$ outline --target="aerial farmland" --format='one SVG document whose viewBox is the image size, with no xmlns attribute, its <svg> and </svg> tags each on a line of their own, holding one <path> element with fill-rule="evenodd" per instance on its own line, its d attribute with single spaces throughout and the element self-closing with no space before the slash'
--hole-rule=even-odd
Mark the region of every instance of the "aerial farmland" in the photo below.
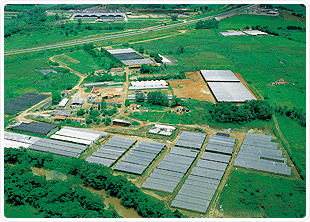
<svg viewBox="0 0 310 222">
<path fill-rule="evenodd" d="M 87 4 L 5 4 L 4 9 L 4 71 L 3 76 L 4 106 L 2 138 L 4 178 L 3 217 L 10 218 L 108 218 L 188 218 L 198 218 L 205 220 L 220 218 L 259 218 L 259 220 L 283 218 L 293 221 L 307 217 L 306 181 L 309 173 L 306 169 L 306 94 L 306 38 L 308 17 L 305 4 L 171 4 L 167 5 Z"/>
</svg>

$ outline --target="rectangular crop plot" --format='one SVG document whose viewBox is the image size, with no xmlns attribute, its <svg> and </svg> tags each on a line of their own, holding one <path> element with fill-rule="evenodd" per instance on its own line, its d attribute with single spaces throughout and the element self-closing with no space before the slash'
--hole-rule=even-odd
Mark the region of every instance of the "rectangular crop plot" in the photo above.
<svg viewBox="0 0 310 222">
<path fill-rule="evenodd" d="M 180 181 L 173 181 L 160 179 L 158 178 L 148 177 L 146 180 L 146 182 L 154 183 L 158 184 L 162 184 L 168 186 L 176 187 L 179 182 Z"/>
<path fill-rule="evenodd" d="M 184 202 L 193 203 L 195 204 L 204 206 L 208 204 L 210 201 L 203 199 L 196 198 L 187 196 L 186 195 L 178 194 L 177 194 L 175 198 L 175 200 L 179 200 Z"/>
<path fill-rule="evenodd" d="M 28 92 L 14 99 L 7 102 L 4 106 L 4 112 L 8 114 L 15 114 L 21 111 L 23 111 L 38 103 L 47 98 L 51 96 L 49 95 L 48 95 L 33 93 Z"/>
<path fill-rule="evenodd" d="M 277 149 L 278 145 L 278 143 L 272 142 L 259 141 L 248 139 L 244 139 L 243 144 L 243 145 L 247 145 L 257 147 L 259 147 L 271 149 Z"/>
<path fill-rule="evenodd" d="M 245 139 L 249 139 L 253 140 L 262 141 L 270 142 L 272 137 L 273 136 L 259 134 L 249 133 L 247 133 Z"/>
<path fill-rule="evenodd" d="M 171 154 L 175 154 L 185 156 L 191 157 L 195 158 L 198 154 L 198 151 L 190 149 L 183 148 L 175 146 L 176 147 L 172 147 L 170 152 Z"/>
<path fill-rule="evenodd" d="M 186 172 L 189 167 L 190 166 L 188 166 L 181 164 L 174 163 L 166 161 L 161 161 L 163 162 L 160 162 L 158 166 L 157 167 L 157 168 L 164 169 L 177 172 L 184 173 L 182 174 L 186 173 Z"/>
<path fill-rule="evenodd" d="M 203 187 L 190 185 L 188 184 L 183 184 L 182 189 L 184 189 L 197 192 L 202 193 L 206 193 L 212 195 L 214 195 L 216 188 L 215 189 L 213 188 Z"/>
<path fill-rule="evenodd" d="M 231 156 L 223 154 L 220 154 L 208 152 L 204 152 L 201 157 L 201 159 L 211 160 L 213 161 L 225 163 L 229 163 L 229 161 L 231 157 Z"/>
<path fill-rule="evenodd" d="M 32 145 L 28 148 L 30 149 L 43 152 L 48 152 L 59 155 L 63 156 L 72 157 L 76 157 L 80 154 L 79 153 L 75 153 L 63 150 L 54 149 L 46 147 L 39 146 L 33 145 Z"/>
<path fill-rule="evenodd" d="M 189 174 L 188 180 L 192 180 L 199 181 L 206 183 L 209 183 L 217 185 L 220 183 L 220 180 L 208 178 L 199 176 L 196 176 L 191 174 L 190 176 Z"/>
<path fill-rule="evenodd" d="M 193 162 L 194 158 L 185 156 L 183 156 L 172 154 L 169 153 L 169 154 L 165 156 L 164 160 L 167 161 L 180 163 L 191 164 Z"/>
<path fill-rule="evenodd" d="M 182 132 L 179 137 L 175 145 L 177 146 L 188 147 L 193 148 L 200 149 L 205 139 L 206 135 L 207 134 L 201 133 L 199 133 L 187 131 L 182 131 Z"/>
<path fill-rule="evenodd" d="M 225 171 L 226 168 L 228 164 L 224 163 L 217 162 L 201 159 L 199 159 L 196 165 L 197 166 L 199 167 L 212 169 L 220 171 Z"/>
<path fill-rule="evenodd" d="M 213 184 L 209 183 L 206 183 L 199 181 L 187 179 L 184 184 L 192 186 L 202 187 L 210 189 L 212 189 L 216 190 L 218 185 Z"/>
<path fill-rule="evenodd" d="M 144 59 L 143 56 L 140 55 L 135 52 L 131 52 L 129 53 L 122 53 L 114 54 L 113 56 L 120 60 L 129 60 L 140 59 Z"/>
<path fill-rule="evenodd" d="M 168 186 L 161 184 L 157 184 L 148 182 L 144 182 L 146 183 L 143 183 L 142 188 L 151 189 L 155 190 L 162 191 L 170 193 L 172 193 L 175 187 Z"/>
<path fill-rule="evenodd" d="M 291 167 L 283 166 L 270 163 L 266 163 L 266 161 L 255 161 L 244 159 L 237 157 L 235 161 L 234 165 L 237 166 L 254 169 L 279 174 L 290 176 L 291 174 Z"/>
<path fill-rule="evenodd" d="M 215 144 L 208 143 L 207 147 L 206 145 L 206 150 L 208 151 L 222 153 L 230 155 L 232 155 L 233 151 L 233 146 L 227 147 L 229 146 L 223 146 Z"/>
<path fill-rule="evenodd" d="M 220 82 L 240 82 L 240 81 L 231 70 L 200 70 L 202 75 L 206 82 L 211 82 L 215 81 Z"/>
<path fill-rule="evenodd" d="M 156 168 L 155 168 L 153 172 L 165 175 L 167 175 L 175 177 L 182 178 L 184 174 L 179 172 L 175 172 L 173 171 L 167 170 Z"/>
<path fill-rule="evenodd" d="M 202 206 L 197 204 L 185 202 L 178 200 L 173 200 L 172 204 L 171 205 L 172 207 L 176 207 L 188 210 L 196 211 L 198 212 L 205 213 L 209 204 L 205 205 L 207 206 Z"/>
<path fill-rule="evenodd" d="M 223 101 L 230 102 L 244 102 L 247 100 L 256 100 L 255 98 L 241 82 L 208 82 L 208 84 L 217 101 L 220 102 L 225 102 Z"/>
<path fill-rule="evenodd" d="M 176 177 L 169 175 L 163 174 L 152 172 L 149 177 L 150 178 L 156 178 L 165 180 L 170 181 L 175 181 L 179 182 L 181 177 Z"/>
<path fill-rule="evenodd" d="M 180 194 L 192 197 L 199 199 L 205 199 L 211 201 L 213 197 L 213 194 L 210 194 L 198 192 L 190 190 L 187 190 L 182 188 L 180 189 L 178 194 Z"/>
<path fill-rule="evenodd" d="M 136 145 L 123 159 L 121 162 L 119 162 L 115 168 L 123 171 L 131 173 L 142 174 L 146 169 L 152 162 L 165 145 L 163 144 L 142 141 Z M 136 164 L 141 166 L 139 166 L 138 170 L 134 167 L 130 167 L 126 169 L 121 165 L 127 165 L 130 163 L 132 165 Z M 119 164 L 121 168 L 118 167 Z M 144 168 L 142 169 L 141 165 Z M 125 164 L 121 163 L 125 162 Z"/>
<path fill-rule="evenodd" d="M 221 180 L 222 177 L 224 173 L 225 172 L 221 171 L 213 170 L 199 167 L 195 167 L 192 171 L 191 174 L 194 175 L 198 176 L 205 177 L 213 179 Z"/>
<path fill-rule="evenodd" d="M 127 162 L 123 161 L 119 162 L 114 168 L 114 170 L 118 170 L 120 171 L 132 173 L 140 175 L 143 173 L 146 168 L 144 165 L 141 165 Z"/>
<path fill-rule="evenodd" d="M 240 151 L 242 153 L 254 153 L 258 155 L 258 156 L 262 156 L 266 155 L 268 156 L 279 157 L 279 159 L 282 155 L 282 151 L 280 150 L 267 149 L 263 148 L 255 147 L 246 145 L 242 145 Z"/>
<path fill-rule="evenodd" d="M 101 164 L 109 167 L 115 162 L 115 160 L 102 158 L 94 156 L 89 156 L 91 157 L 86 158 L 86 161 L 90 162 L 95 163 Z"/>
</svg>

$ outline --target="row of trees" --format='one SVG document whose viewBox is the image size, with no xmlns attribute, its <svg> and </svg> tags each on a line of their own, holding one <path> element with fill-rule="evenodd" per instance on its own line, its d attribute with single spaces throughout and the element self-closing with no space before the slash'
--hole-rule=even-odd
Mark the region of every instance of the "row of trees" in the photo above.
<svg viewBox="0 0 310 222">
<path fill-rule="evenodd" d="M 103 202 L 103 198 L 71 182 L 66 181 L 52 180 L 46 180 L 46 178 L 42 176 L 36 176 L 31 172 L 30 168 L 23 165 L 11 166 L 5 164 L 5 187 L 4 192 L 7 198 L 7 203 L 14 205 L 30 204 L 43 213 L 44 217 L 55 218 L 120 218 L 117 212 L 112 208 L 105 209 L 105 205 Z"/>
<path fill-rule="evenodd" d="M 142 217 L 153 218 L 165 218 L 184 217 L 181 213 L 176 210 L 174 212 L 166 208 L 163 202 L 155 198 L 144 193 L 130 181 L 129 181 L 123 176 L 113 176 L 111 168 L 105 166 L 100 164 L 90 163 L 82 159 L 62 157 L 50 154 L 37 152 L 24 149 L 4 148 L 4 159 L 5 163 L 16 164 L 20 164 L 36 167 L 43 168 L 47 170 L 56 170 L 65 174 L 69 174 L 74 176 L 82 181 L 84 185 L 93 187 L 95 189 L 99 190 L 104 189 L 107 193 L 120 199 L 122 204 L 127 207 L 133 207 Z"/>
<path fill-rule="evenodd" d="M 263 120 L 270 120 L 272 115 L 273 111 L 272 107 L 270 106 L 268 102 L 260 100 L 252 100 L 250 101 L 246 101 L 244 105 L 237 106 L 236 104 L 227 102 L 218 103 L 212 106 L 212 107 L 209 111 L 212 119 L 218 122 L 225 123 L 238 123 L 238 124 L 258 119 Z"/>
<path fill-rule="evenodd" d="M 155 67 L 151 65 L 143 64 L 142 64 L 140 68 L 140 72 L 144 74 L 150 73 L 150 74 L 154 73 L 158 73 L 160 71 L 160 67 Z"/>
<path fill-rule="evenodd" d="M 305 127 L 306 125 L 306 115 L 303 111 L 302 109 L 298 109 L 294 107 L 292 108 L 288 108 L 290 107 L 284 106 L 284 107 L 276 105 L 274 108 L 274 111 L 277 113 L 281 114 L 281 115 L 289 117 L 294 120 L 298 121 L 300 125 Z"/>
<path fill-rule="evenodd" d="M 219 24 L 219 22 L 217 20 L 213 19 L 212 20 L 198 21 L 196 24 L 195 28 L 198 29 L 217 29 Z"/>
</svg>

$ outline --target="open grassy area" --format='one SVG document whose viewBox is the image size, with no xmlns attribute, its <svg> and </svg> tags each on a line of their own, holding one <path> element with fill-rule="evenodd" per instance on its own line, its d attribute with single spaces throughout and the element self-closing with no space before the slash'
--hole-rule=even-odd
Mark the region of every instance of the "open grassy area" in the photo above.
<svg viewBox="0 0 310 222">
<path fill-rule="evenodd" d="M 283 38 L 269 35 L 265 36 L 222 37 L 217 30 L 190 30 L 184 34 L 168 38 L 135 44 L 135 47 L 143 46 L 146 50 L 166 55 L 175 54 L 180 44 L 185 48 L 185 52 L 181 54 L 176 54 L 178 60 L 179 68 L 184 70 L 203 69 L 228 69 L 240 73 L 252 89 L 261 93 L 266 100 L 273 104 L 284 105 L 305 109 L 306 89 L 305 79 L 306 75 L 306 52 L 305 44 L 293 41 Z M 283 78 L 291 84 L 284 86 L 271 86 L 271 83 L 279 79 Z M 238 27 L 243 28 L 244 24 L 239 24 Z M 273 18 L 265 16 L 270 20 Z M 285 62 L 282 64 L 278 61 Z"/>
<path fill-rule="evenodd" d="M 49 69 L 50 65 L 47 59 L 39 56 L 25 56 L 21 57 L 14 56 L 10 57 L 6 57 L 4 65 L 4 86 L 5 84 L 4 93 L 4 101 L 5 103 L 10 100 L 15 98 L 27 92 L 33 92 L 37 93 L 46 92 L 51 92 L 53 89 L 58 90 L 65 90 L 68 85 L 73 86 L 78 83 L 79 77 L 71 73 L 65 73 L 67 74 L 59 73 L 55 74 L 51 73 L 44 75 L 35 69 Z"/>
<path fill-rule="evenodd" d="M 63 63 L 74 70 L 83 74 L 97 70 L 101 69 L 101 68 L 97 63 L 88 53 L 83 50 L 73 52 L 59 55 L 54 57 L 55 62 Z"/>
<path fill-rule="evenodd" d="M 282 140 L 282 143 L 288 152 L 294 163 L 297 167 L 300 172 L 300 173 L 305 179 L 306 175 L 306 127 L 302 127 L 298 122 L 291 119 L 285 116 L 282 116 L 278 114 L 276 114 L 276 118 L 277 118 L 280 129 L 282 131 L 283 135 L 289 144 L 289 146 L 284 142 Z"/>
<path fill-rule="evenodd" d="M 296 180 L 291 178 L 275 176 L 255 171 L 249 171 L 239 167 L 233 170 L 229 176 L 227 182 L 222 191 L 217 207 L 222 206 L 225 217 L 259 217 L 282 218 L 303 218 L 306 214 L 306 194 L 305 181 Z"/>
</svg>

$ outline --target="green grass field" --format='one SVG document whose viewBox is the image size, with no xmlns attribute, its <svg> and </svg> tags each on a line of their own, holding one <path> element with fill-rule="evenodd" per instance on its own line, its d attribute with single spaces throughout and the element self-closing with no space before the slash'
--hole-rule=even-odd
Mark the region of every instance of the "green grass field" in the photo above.
<svg viewBox="0 0 310 222">
<path fill-rule="evenodd" d="M 143 45 L 146 50 L 166 55 L 175 54 L 180 44 L 185 48 L 185 52 L 177 56 L 179 68 L 184 70 L 203 69 L 229 69 L 236 72 L 239 72 L 248 83 L 250 88 L 257 89 L 264 97 L 268 101 L 273 104 L 286 105 L 290 107 L 294 106 L 305 110 L 305 101 L 306 86 L 305 82 L 306 72 L 306 52 L 305 44 L 274 36 L 252 36 L 230 37 L 224 37 L 219 34 L 217 30 L 190 30 L 184 34 L 168 38 L 135 44 L 136 49 Z M 283 78 L 292 84 L 285 86 L 271 86 L 271 83 L 279 79 Z M 238 24 L 241 29 L 245 24 Z M 284 64 L 279 63 L 283 60 Z"/>
<path fill-rule="evenodd" d="M 83 74 L 97 70 L 102 68 L 96 63 L 96 62 L 88 53 L 83 50 L 79 50 L 79 51 L 72 52 L 55 56 L 54 59 L 56 62 L 63 63 L 74 70 Z"/>
<path fill-rule="evenodd" d="M 227 182 L 222 191 L 219 201 L 217 205 L 222 205 L 225 215 L 229 217 L 259 217 L 282 218 L 303 218 L 306 214 L 306 194 L 305 181 L 302 181 L 290 178 L 277 176 L 252 170 L 247 170 L 239 167 L 233 170 L 229 176 Z"/>
<path fill-rule="evenodd" d="M 299 170 L 301 175 L 305 178 L 306 176 L 306 128 L 301 126 L 300 125 L 300 124 L 293 120 L 285 116 L 282 116 L 276 113 L 276 117 L 278 121 L 279 126 L 283 134 L 283 135 L 288 142 L 290 147 L 286 146 L 286 144 L 282 143 L 285 147 L 293 161 Z"/>
</svg>

